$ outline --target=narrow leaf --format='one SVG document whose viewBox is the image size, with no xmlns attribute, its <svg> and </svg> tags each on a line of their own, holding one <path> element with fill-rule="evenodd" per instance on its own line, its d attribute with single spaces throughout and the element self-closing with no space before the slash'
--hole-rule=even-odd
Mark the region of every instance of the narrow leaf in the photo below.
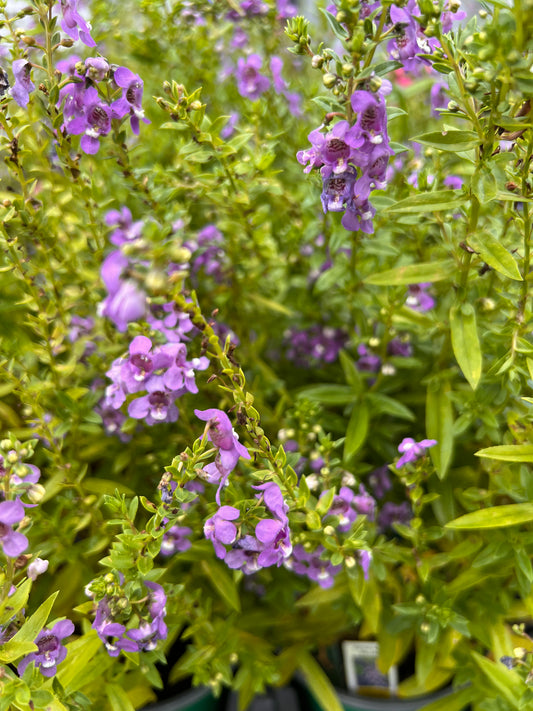
<svg viewBox="0 0 533 711">
<path fill-rule="evenodd" d="M 446 524 L 446 528 L 459 529 L 487 529 L 504 527 L 526 523 L 533 521 L 533 503 L 520 503 L 497 506 L 483 509 L 466 514 Z"/>
<path fill-rule="evenodd" d="M 451 337 L 454 354 L 461 370 L 471 386 L 475 390 L 481 377 L 482 371 L 482 357 L 479 339 L 477 331 L 475 309 L 469 304 L 451 306 L 450 314 Z"/>
<path fill-rule="evenodd" d="M 125 690 L 117 684 L 106 684 L 105 689 L 106 693 L 113 711 L 135 711 L 135 707 L 130 700 Z"/>
<path fill-rule="evenodd" d="M 487 232 L 480 234 L 472 235 L 468 237 L 468 242 L 471 247 L 477 251 L 484 262 L 497 271 L 514 280 L 523 281 L 517 263 L 513 257 L 501 244 L 494 236 Z"/>
<path fill-rule="evenodd" d="M 476 147 L 479 143 L 479 136 L 473 131 L 450 130 L 439 132 L 431 132 L 417 136 L 410 140 L 444 151 L 456 152 L 468 150 Z"/>
<path fill-rule="evenodd" d="M 202 571 L 206 574 L 213 586 L 224 600 L 236 611 L 240 613 L 241 607 L 237 587 L 233 579 L 223 566 L 213 561 L 204 561 L 201 562 Z"/>
<path fill-rule="evenodd" d="M 357 396 L 353 389 L 349 386 L 345 385 L 324 384 L 309 387 L 304 389 L 299 392 L 299 397 L 317 401 L 327 405 L 344 405 L 353 402 Z"/>
<path fill-rule="evenodd" d="M 340 24 L 332 14 L 323 8 L 319 8 L 320 12 L 323 14 L 327 21 L 334 34 L 338 39 L 342 41 L 348 39 L 348 33 L 346 29 Z"/>
<path fill-rule="evenodd" d="M 482 449 L 475 453 L 476 456 L 503 461 L 517 462 L 522 463 L 533 463 L 533 445 L 525 444 L 519 445 L 503 445 L 490 447 Z"/>
<path fill-rule="evenodd" d="M 343 711 L 343 707 L 340 702 L 331 683 L 325 673 L 315 659 L 308 653 L 302 652 L 299 659 L 299 667 L 310 690 L 324 711 Z"/>
<path fill-rule="evenodd" d="M 452 458 L 454 434 L 453 429 L 453 409 L 451 401 L 448 395 L 450 391 L 450 386 L 448 382 L 434 381 L 428 385 L 426 401 L 426 429 L 427 437 L 436 440 L 438 444 L 430 448 L 430 455 L 440 480 L 445 477 Z"/>
<path fill-rule="evenodd" d="M 58 591 L 54 593 L 43 602 L 32 616 L 28 618 L 22 626 L 9 642 L 33 642 L 46 623 L 58 593 Z"/>
<path fill-rule="evenodd" d="M 422 193 L 409 197 L 398 202 L 389 209 L 390 212 L 412 213 L 431 212 L 455 209 L 465 202 L 467 198 L 466 194 L 461 191 L 446 190 Z"/>
<path fill-rule="evenodd" d="M 368 434 L 370 421 L 368 404 L 364 400 L 354 406 L 347 428 L 344 449 L 344 461 L 349 462 L 355 454 L 362 448 Z"/>
<path fill-rule="evenodd" d="M 409 265 L 395 268 L 371 276 L 364 280 L 367 284 L 379 286 L 390 286 L 416 284 L 419 283 L 440 281 L 449 279 L 454 267 L 454 262 L 451 260 L 441 260 L 432 262 Z"/>
</svg>

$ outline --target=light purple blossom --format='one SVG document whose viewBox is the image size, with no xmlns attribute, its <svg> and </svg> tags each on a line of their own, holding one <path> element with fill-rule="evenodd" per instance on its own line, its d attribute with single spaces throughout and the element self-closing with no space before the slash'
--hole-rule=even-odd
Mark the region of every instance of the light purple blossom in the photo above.
<svg viewBox="0 0 533 711">
<path fill-rule="evenodd" d="M 35 641 L 39 651 L 28 654 L 19 664 L 17 670 L 20 677 L 30 662 L 34 662 L 35 666 L 40 671 L 43 676 L 50 677 L 55 676 L 57 669 L 57 665 L 65 659 L 67 654 L 67 649 L 62 643 L 63 640 L 73 634 L 75 628 L 73 623 L 70 620 L 66 619 L 56 623 L 52 629 L 43 628 L 39 633 Z"/>
<path fill-rule="evenodd" d="M 314 552 L 306 552 L 302 544 L 298 544 L 293 548 L 292 556 L 285 561 L 285 567 L 299 575 L 305 575 L 311 580 L 318 583 L 319 586 L 325 589 L 331 588 L 334 583 L 335 577 L 342 569 L 341 565 L 332 565 L 330 561 L 321 557 L 326 550 L 320 545 Z"/>
<path fill-rule="evenodd" d="M 227 506 L 220 506 L 215 515 L 205 521 L 204 528 L 204 534 L 208 540 L 211 540 L 216 554 L 219 559 L 225 559 L 227 551 L 225 545 L 233 544 L 237 536 L 237 526 L 232 522 L 239 518 L 240 512 L 236 507 Z"/>
<path fill-rule="evenodd" d="M 183 393 L 179 391 L 175 392 L 168 392 L 158 377 L 152 377 L 146 383 L 147 394 L 131 401 L 128 407 L 128 415 L 135 419 L 144 419 L 147 425 L 152 425 L 163 422 L 175 422 L 179 416 L 179 411 L 175 404 L 175 400 Z"/>
<path fill-rule="evenodd" d="M 260 56 L 256 54 L 252 54 L 247 58 L 239 58 L 237 63 L 236 74 L 238 91 L 243 97 L 255 100 L 259 98 L 270 86 L 270 80 L 259 72 L 262 66 L 262 60 Z"/>
<path fill-rule="evenodd" d="M 78 0 L 60 0 L 60 5 L 63 17 L 61 23 L 61 27 L 65 33 L 75 41 L 79 39 L 88 47 L 95 47 L 96 43 L 90 34 L 90 27 L 82 18 L 78 11 Z"/>
<path fill-rule="evenodd" d="M 6 557 L 16 558 L 24 552 L 28 548 L 29 542 L 25 535 L 13 530 L 12 526 L 18 523 L 23 519 L 25 514 L 23 503 L 18 499 L 0 502 L 0 544 Z"/>
<path fill-rule="evenodd" d="M 188 527 L 174 525 L 167 531 L 163 535 L 160 552 L 165 556 L 169 556 L 179 552 L 183 552 L 191 547 L 191 541 L 186 537 L 192 533 L 192 529 Z"/>
<path fill-rule="evenodd" d="M 100 306 L 100 314 L 112 320 L 119 331 L 125 331 L 129 322 L 135 321 L 144 316 L 146 309 L 146 295 L 132 279 L 122 279 L 123 274 L 130 265 L 129 260 L 117 249 L 106 257 L 101 268 L 101 276 L 108 293 L 107 297 Z"/>
<path fill-rule="evenodd" d="M 86 74 L 92 81 L 97 82 L 102 81 L 108 74 L 110 67 L 108 62 L 102 57 L 90 57 L 85 60 L 85 66 L 87 70 Z"/>
<path fill-rule="evenodd" d="M 142 221 L 133 222 L 131 212 L 128 207 L 123 207 L 119 210 L 112 210 L 106 213 L 105 217 L 105 221 L 108 226 L 116 226 L 110 236 L 110 241 L 117 246 L 134 242 L 141 236 L 143 225 Z"/>
<path fill-rule="evenodd" d="M 405 304 L 414 310 L 421 312 L 425 312 L 431 310 L 435 305 L 435 301 L 431 295 L 426 292 L 433 285 L 430 283 L 421 283 L 408 286 L 408 293 Z"/>
<path fill-rule="evenodd" d="M 195 415 L 201 420 L 208 423 L 208 430 L 207 439 L 211 442 L 219 449 L 220 458 L 222 465 L 225 469 L 233 469 L 240 457 L 250 460 L 250 455 L 247 449 L 240 443 L 228 417 L 222 410 L 214 409 L 203 410 L 194 410 Z"/>
<path fill-rule="evenodd" d="M 42 574 L 47 570 L 49 565 L 49 561 L 36 557 L 29 565 L 27 571 L 27 575 L 31 580 L 35 581 L 38 576 Z"/>
<path fill-rule="evenodd" d="M 407 464 L 415 461 L 425 454 L 425 450 L 437 445 L 437 441 L 433 439 L 424 439 L 418 442 L 411 438 L 404 438 L 398 447 L 398 451 L 402 455 L 396 464 L 396 468 L 398 469 Z"/>
<path fill-rule="evenodd" d="M 29 93 L 35 89 L 35 87 L 30 78 L 31 66 L 27 59 L 20 59 L 14 61 L 12 66 L 15 79 L 14 83 L 10 90 L 11 95 L 15 101 L 20 107 L 25 108 L 29 101 Z"/>
</svg>

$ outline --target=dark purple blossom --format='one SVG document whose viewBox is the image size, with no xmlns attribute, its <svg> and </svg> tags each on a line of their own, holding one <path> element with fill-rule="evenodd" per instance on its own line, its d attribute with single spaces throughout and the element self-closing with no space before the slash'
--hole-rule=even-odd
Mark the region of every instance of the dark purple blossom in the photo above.
<svg viewBox="0 0 533 711">
<path fill-rule="evenodd" d="M 390 501 L 384 504 L 378 515 L 378 526 L 381 531 L 392 528 L 394 523 L 408 524 L 412 517 L 411 507 L 407 501 L 402 502 L 398 504 Z"/>
<path fill-rule="evenodd" d="M 368 477 L 368 481 L 376 498 L 380 499 L 393 487 L 389 471 L 387 464 L 374 470 Z"/>
<path fill-rule="evenodd" d="M 142 107 L 143 87 L 143 82 L 141 78 L 126 67 L 118 67 L 114 72 L 113 77 L 114 81 L 119 87 L 123 89 L 122 97 L 112 103 L 111 108 L 114 117 L 121 118 L 129 114 L 132 131 L 139 136 L 139 119 L 148 124 L 149 120 L 145 118 Z"/>
<path fill-rule="evenodd" d="M 29 93 L 35 89 L 35 87 L 30 78 L 31 64 L 25 59 L 14 60 L 12 67 L 15 79 L 14 83 L 10 90 L 11 95 L 15 101 L 20 107 L 25 108 L 29 101 Z"/>
<path fill-rule="evenodd" d="M 408 286 L 408 293 L 405 304 L 414 310 L 421 312 L 425 312 L 435 307 L 435 301 L 431 295 L 426 292 L 433 285 L 430 283 L 421 283 Z"/>
<path fill-rule="evenodd" d="M 65 659 L 67 654 L 66 648 L 62 643 L 63 640 L 73 634 L 75 628 L 73 623 L 70 620 L 66 619 L 56 623 L 52 629 L 43 628 L 39 633 L 35 641 L 39 651 L 28 654 L 19 664 L 17 670 L 20 677 L 30 662 L 34 662 L 35 666 L 40 671 L 43 676 L 50 677 L 55 676 L 57 669 L 57 665 Z"/>
<path fill-rule="evenodd" d="M 302 367 L 311 367 L 321 363 L 331 363 L 335 362 L 341 349 L 346 345 L 347 335 L 342 329 L 337 329 L 330 326 L 322 326 L 316 325 L 306 329 L 288 329 L 284 334 L 284 340 L 287 344 L 287 350 L 286 357 Z"/>
<path fill-rule="evenodd" d="M 187 527 L 174 525 L 169 530 L 164 532 L 160 551 L 162 555 L 167 556 L 172 555 L 178 552 L 183 552 L 191 547 L 191 542 L 187 537 L 192 533 L 192 529 Z"/>
<path fill-rule="evenodd" d="M 80 147 L 85 153 L 93 155 L 98 152 L 100 145 L 99 141 L 101 137 L 107 135 L 111 129 L 111 123 L 112 113 L 110 108 L 101 100 L 95 87 L 89 86 L 78 98 L 78 102 L 82 101 L 80 106 L 75 107 L 82 110 L 76 115 L 74 115 L 66 121 L 65 126 L 68 133 L 72 135 L 78 135 L 83 134 L 80 143 Z"/>
<path fill-rule="evenodd" d="M 321 545 L 314 552 L 307 552 L 302 544 L 294 546 L 291 557 L 286 560 L 284 564 L 288 569 L 299 575 L 305 575 L 311 580 L 318 583 L 322 588 L 327 589 L 333 586 L 335 577 L 342 569 L 341 565 L 332 565 L 330 561 L 321 557 L 326 551 Z"/>
<path fill-rule="evenodd" d="M 131 401 L 128 406 L 128 415 L 135 419 L 144 419 L 147 425 L 152 425 L 164 422 L 176 422 L 179 416 L 179 411 L 175 404 L 175 400 L 183 393 L 181 391 L 173 392 L 167 391 L 158 377 L 152 377 L 146 383 L 147 394 Z"/>
<path fill-rule="evenodd" d="M 222 410 L 215 409 L 202 410 L 194 410 L 195 415 L 201 420 L 208 423 L 208 430 L 207 435 L 208 441 L 212 442 L 219 451 L 221 462 L 224 468 L 229 469 L 233 469 L 240 457 L 250 460 L 250 455 L 247 449 L 240 443 L 228 417 Z"/>
<path fill-rule="evenodd" d="M 437 441 L 433 439 L 424 439 L 418 442 L 411 438 L 404 438 L 398 447 L 398 451 L 402 455 L 396 464 L 396 468 L 400 468 L 405 465 L 413 462 L 425 454 L 425 450 L 437 445 Z"/>
</svg>

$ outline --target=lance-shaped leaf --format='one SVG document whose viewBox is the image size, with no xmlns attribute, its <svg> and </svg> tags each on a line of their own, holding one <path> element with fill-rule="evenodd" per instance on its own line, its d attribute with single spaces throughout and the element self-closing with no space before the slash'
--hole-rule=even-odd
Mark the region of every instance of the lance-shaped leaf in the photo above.
<svg viewBox="0 0 533 711">
<path fill-rule="evenodd" d="M 203 571 L 209 579 L 213 586 L 224 600 L 236 611 L 240 613 L 241 607 L 237 586 L 225 567 L 214 561 L 204 561 L 201 562 L 201 567 Z"/>
<path fill-rule="evenodd" d="M 432 191 L 423 193 L 401 200 L 389 208 L 389 212 L 412 213 L 431 212 L 455 209 L 461 205 L 468 199 L 466 194 L 459 190 L 443 190 L 441 191 Z"/>
<path fill-rule="evenodd" d="M 481 377 L 482 371 L 482 357 L 479 337 L 477 331 L 475 310 L 471 304 L 453 305 L 450 311 L 451 341 L 455 357 L 465 377 L 475 391 Z"/>
<path fill-rule="evenodd" d="M 526 523 L 533 521 L 533 503 L 519 503 L 499 506 L 482 509 L 464 515 L 446 524 L 446 528 L 459 529 L 485 529 L 506 527 Z"/>
<path fill-rule="evenodd" d="M 468 237 L 468 242 L 470 246 L 478 252 L 483 261 L 491 267 L 502 274 L 514 280 L 523 281 L 517 263 L 513 257 L 501 244 L 494 236 L 487 232 L 480 234 L 472 235 Z"/>
<path fill-rule="evenodd" d="M 372 275 L 364 280 L 366 284 L 381 286 L 391 286 L 415 284 L 420 283 L 441 281 L 449 278 L 455 266 L 452 259 L 402 266 Z"/>
<path fill-rule="evenodd" d="M 480 142 L 479 137 L 474 131 L 449 130 L 440 132 L 439 131 L 422 134 L 411 139 L 412 141 L 435 148 L 442 151 L 458 152 L 468 150 L 477 146 Z"/>
<path fill-rule="evenodd" d="M 506 461 L 522 463 L 533 463 L 533 445 L 527 444 L 523 444 L 519 445 L 503 445 L 490 447 L 482 449 L 475 453 L 476 456 L 503 461 Z"/>
<path fill-rule="evenodd" d="M 426 402 L 426 433 L 428 438 L 437 440 L 437 444 L 430 449 L 430 455 L 439 477 L 444 478 L 450 464 L 452 455 L 454 438 L 453 433 L 453 410 L 451 401 L 448 395 L 450 391 L 450 386 L 448 382 L 432 381 L 428 386 Z"/>
<path fill-rule="evenodd" d="M 362 447 L 368 434 L 370 421 L 369 410 L 367 402 L 363 400 L 355 404 L 351 414 L 346 433 L 344 448 L 344 459 L 347 463 Z"/>
<path fill-rule="evenodd" d="M 340 702 L 330 681 L 316 660 L 308 652 L 302 652 L 299 657 L 299 661 L 298 666 L 304 677 L 307 684 L 313 695 L 317 700 L 322 708 L 331 711 L 343 711 L 343 707 Z"/>
</svg>

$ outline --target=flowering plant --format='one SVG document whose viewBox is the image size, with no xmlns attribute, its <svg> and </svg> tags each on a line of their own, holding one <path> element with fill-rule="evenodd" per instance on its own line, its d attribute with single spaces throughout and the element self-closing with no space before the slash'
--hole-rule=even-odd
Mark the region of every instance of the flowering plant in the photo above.
<svg viewBox="0 0 533 711">
<path fill-rule="evenodd" d="M 298 669 L 327 711 L 341 708 L 313 652 L 344 637 L 377 638 L 382 672 L 415 650 L 415 673 L 400 685 L 402 695 L 417 695 L 454 682 L 447 708 L 503 711 L 527 708 L 531 700 L 530 638 L 525 627 L 532 609 L 532 464 L 531 215 L 533 8 L 530 3 L 475 2 L 469 19 L 455 0 L 347 1 L 300 8 L 285 0 L 172 0 L 162 3 L 57 0 L 0 1 L 1 60 L 0 137 L 1 340 L 0 539 L 0 709 L 134 709 L 185 677 L 218 693 L 225 685 L 238 689 L 242 710 L 267 685 L 286 684 Z"/>
</svg>

